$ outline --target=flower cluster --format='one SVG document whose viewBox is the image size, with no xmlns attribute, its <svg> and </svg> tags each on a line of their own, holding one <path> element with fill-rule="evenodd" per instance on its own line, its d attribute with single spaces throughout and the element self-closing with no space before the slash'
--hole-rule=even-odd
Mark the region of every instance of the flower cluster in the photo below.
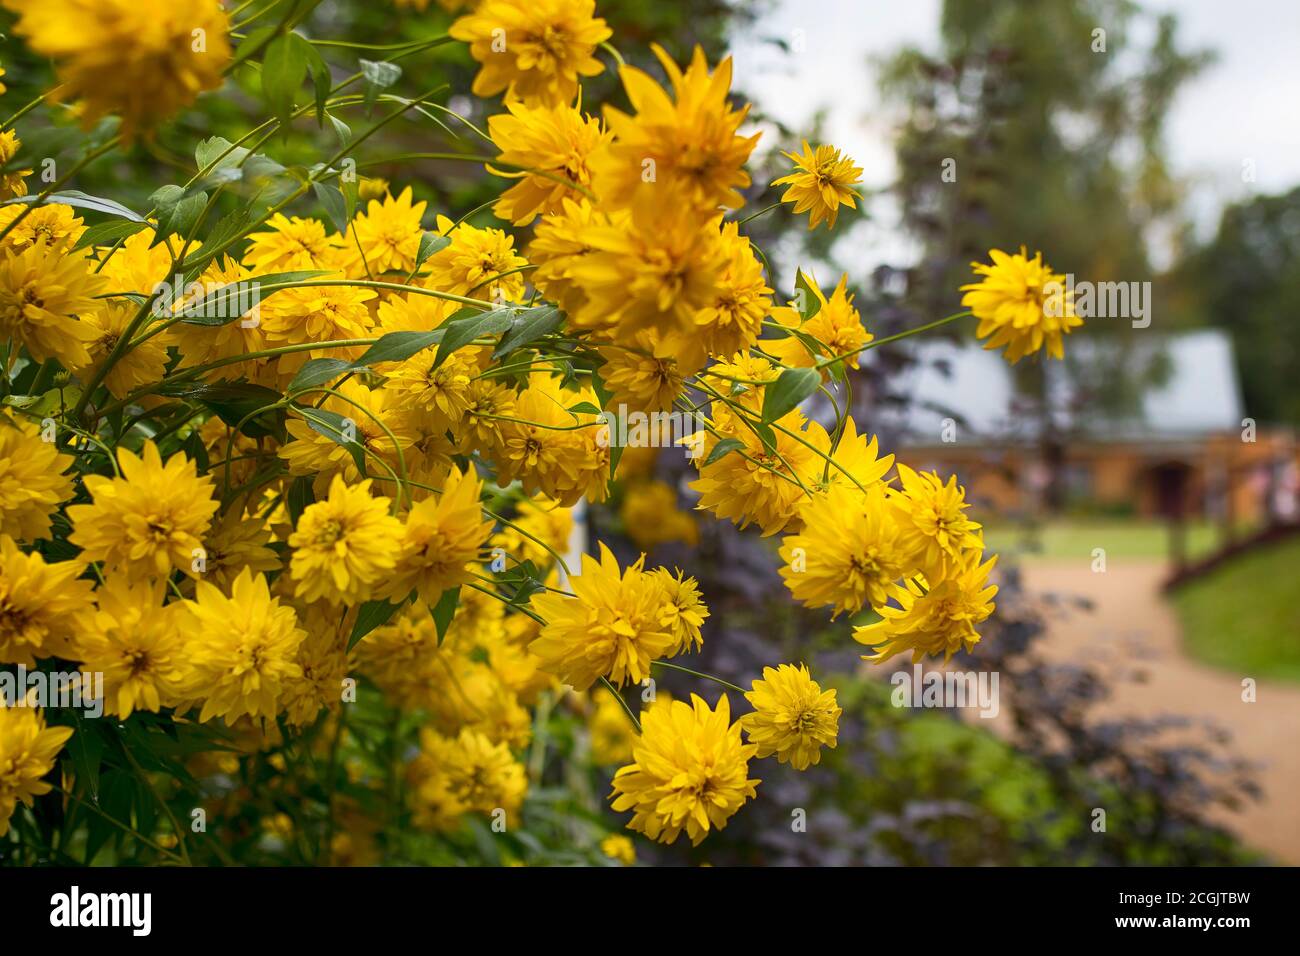
<svg viewBox="0 0 1300 956">
<path fill-rule="evenodd" d="M 337 163 L 289 170 L 266 155 L 276 128 L 311 111 L 301 89 L 276 90 L 280 70 L 260 69 L 269 99 L 289 106 L 236 144 L 217 137 L 201 143 L 190 182 L 155 193 L 149 217 L 110 218 L 116 205 L 69 191 L 0 205 L 0 332 L 7 341 L 6 410 L 0 421 L 0 664 L 101 675 L 104 712 L 129 725 L 214 736 L 174 776 L 233 775 L 252 754 L 283 771 L 289 757 L 329 771 L 310 791 L 324 802 L 323 852 L 336 861 L 372 859 L 376 840 L 361 794 L 399 805 L 418 829 L 445 836 L 474 816 L 515 827 L 541 771 L 527 763 L 528 747 L 556 704 L 590 712 L 590 753 L 613 773 L 612 807 L 646 838 L 699 842 L 757 794 L 748 762 L 771 757 L 803 771 L 836 745 L 841 707 L 801 663 L 767 667 L 742 695 L 751 710 L 734 718 L 729 697 L 658 700 L 637 718 L 621 692 L 704 645 L 711 613 L 690 568 L 647 567 L 602 543 L 575 559 L 572 533 L 585 505 L 617 500 L 626 531 L 640 546 L 697 541 L 696 519 L 677 511 L 677 492 L 609 442 L 606 411 L 708 410 L 695 444 L 697 510 L 780 539 L 781 574 L 795 601 L 839 615 L 872 610 L 878 619 L 853 631 L 877 661 L 971 650 L 992 610 L 991 559 L 956 477 L 912 471 L 839 406 L 821 422 L 805 400 L 840 387 L 873 344 L 844 274 L 828 292 L 803 271 L 787 304 L 741 216 L 759 137 L 731 93 L 731 60 L 710 64 L 698 48 L 684 67 L 653 47 L 664 81 L 615 57 L 627 107 L 584 112 L 581 81 L 602 72 L 610 30 L 590 0 L 483 0 L 449 28 L 479 65 L 472 92 L 493 101 L 486 127 L 495 149 L 485 173 L 509 183 L 490 205 L 498 226 L 433 211 L 414 189 L 351 181 Z M 302 56 L 305 39 L 280 24 L 232 54 L 225 11 L 213 0 L 1 0 L 34 53 L 49 58 L 81 121 L 120 117 L 119 142 L 145 135 L 253 61 Z M 965 297 L 989 346 L 1055 355 L 1077 319 L 1047 315 L 1045 264 L 996 252 Z M 0 835 L 46 783 L 73 730 L 65 711 L 0 707 Z M 804 144 L 777 185 L 811 229 L 856 206 L 860 169 L 833 147 Z M 28 194 L 20 138 L 0 129 L 0 202 Z M 320 114 L 368 105 L 309 58 Z M 359 690 L 411 744 L 374 744 L 375 720 L 348 720 Z M 295 821 L 270 812 L 263 822 L 267 840 L 292 840 Z M 278 180 L 274 206 L 238 191 L 260 176 Z M 81 793 L 86 746 L 65 767 L 64 787 Z M 609 859 L 632 863 L 633 846 L 620 836 L 601 844 Z M 347 153 L 367 142 L 339 121 Z M 149 734 L 120 738 L 124 754 Z M 329 220 L 310 216 L 313 195 Z"/>
</svg>

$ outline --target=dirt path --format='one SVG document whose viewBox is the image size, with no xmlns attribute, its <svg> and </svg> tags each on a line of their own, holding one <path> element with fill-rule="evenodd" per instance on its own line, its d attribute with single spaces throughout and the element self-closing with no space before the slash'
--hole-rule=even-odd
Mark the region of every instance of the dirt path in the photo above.
<svg viewBox="0 0 1300 956">
<path fill-rule="evenodd" d="M 1115 684 L 1113 698 L 1099 709 L 1113 715 L 1151 716 L 1174 713 L 1196 718 L 1209 718 L 1232 733 L 1232 751 L 1261 765 L 1256 777 L 1263 791 L 1263 800 L 1249 803 L 1239 812 L 1224 811 L 1215 817 L 1252 845 L 1289 864 L 1300 864 L 1300 685 L 1259 680 L 1256 675 L 1236 673 L 1208 667 L 1185 656 L 1180 641 L 1177 613 L 1160 597 L 1159 583 L 1164 575 L 1163 564 L 1154 562 L 1112 562 L 1105 573 L 1093 573 L 1088 562 L 1055 560 L 1023 564 L 1027 593 L 1087 597 L 1095 603 L 1092 611 L 1053 612 L 1042 647 L 1045 654 L 1061 660 L 1100 660 L 1139 669 L 1145 674 L 1142 682 L 1122 681 Z M 1245 677 L 1257 677 L 1257 697 L 1254 703 L 1243 702 L 1241 681 Z"/>
</svg>

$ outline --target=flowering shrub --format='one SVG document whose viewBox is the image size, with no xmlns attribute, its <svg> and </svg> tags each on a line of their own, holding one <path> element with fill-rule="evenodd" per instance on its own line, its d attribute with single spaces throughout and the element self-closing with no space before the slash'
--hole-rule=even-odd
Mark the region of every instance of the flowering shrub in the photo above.
<svg viewBox="0 0 1300 956">
<path fill-rule="evenodd" d="M 700 842 L 761 795 L 761 760 L 807 769 L 836 744 L 841 707 L 802 662 L 773 661 L 747 690 L 676 662 L 701 647 L 710 610 L 691 569 L 622 564 L 602 542 L 573 558 L 584 502 L 602 503 L 621 482 L 627 530 L 644 544 L 695 538 L 669 487 L 645 479 L 611 422 L 627 414 L 680 413 L 699 426 L 675 437 L 695 466 L 699 510 L 781 541 L 771 551 L 792 598 L 808 607 L 878 619 L 850 631 L 872 661 L 970 651 L 994 608 L 993 564 L 954 477 L 915 472 L 883 451 L 839 402 L 873 339 L 842 279 L 828 293 L 804 271 L 784 305 L 762 253 L 745 234 L 746 165 L 759 140 L 731 96 L 731 61 L 710 64 L 698 48 L 684 68 L 655 47 L 667 84 L 623 62 L 591 0 L 480 0 L 442 36 L 407 43 L 345 77 L 334 50 L 244 2 L 232 15 L 212 0 L 0 0 L 31 50 L 52 60 L 59 86 L 11 113 L 0 134 L 0 323 L 7 345 L 0 443 L 0 660 L 12 692 L 0 705 L 0 830 L 29 857 L 89 863 L 108 845 L 117 859 L 232 862 L 251 857 L 343 863 L 461 855 L 476 825 L 526 838 L 529 815 L 549 812 L 544 773 L 552 735 L 576 732 L 607 775 L 611 809 L 649 840 Z M 401 96 L 399 61 L 463 42 L 479 66 L 471 92 L 493 102 L 483 150 L 436 157 L 476 165 L 506 185 L 490 207 L 499 228 L 434 214 L 413 193 L 359 176 L 372 134 L 403 115 L 473 125 L 446 106 L 447 91 Z M 183 181 L 158 188 L 145 215 L 67 186 L 85 164 L 142 141 L 234 75 L 258 74 L 269 115 L 237 138 L 202 139 Z M 988 347 L 1057 356 L 1077 319 L 1045 310 L 1043 288 L 1055 277 L 1041 259 L 993 251 L 956 313 L 915 332 L 974 315 Z M 778 186 L 811 230 L 856 207 L 859 169 L 832 146 L 803 144 Z M 88 129 L 111 129 L 72 170 L 47 178 L 22 144 L 28 116 L 67 109 Z M 277 137 L 312 120 L 339 144 L 310 167 L 277 161 Z M 584 113 L 581 83 L 615 65 L 627 105 Z M 668 667 L 699 681 L 688 701 L 653 693 L 654 673 Z M 627 836 L 600 832 L 599 852 L 613 862 L 636 858 Z M 837 409 L 834 422 L 812 420 L 800 407 L 819 392 Z M 628 684 L 647 687 L 640 715 L 621 693 Z M 556 713 L 587 714 L 580 731 Z"/>
</svg>

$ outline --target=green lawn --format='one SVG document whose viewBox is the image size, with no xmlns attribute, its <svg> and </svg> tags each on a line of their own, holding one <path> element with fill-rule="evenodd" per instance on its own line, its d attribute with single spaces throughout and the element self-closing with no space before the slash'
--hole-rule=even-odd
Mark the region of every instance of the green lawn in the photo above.
<svg viewBox="0 0 1300 956">
<path fill-rule="evenodd" d="M 1300 566 L 1300 541 L 1293 538 L 1237 558 L 1177 590 L 1172 598 L 1182 621 L 1185 645 L 1189 653 L 1202 661 L 1250 677 L 1300 680 L 1300 602 L 1297 598 L 1297 570 Z"/>
<path fill-rule="evenodd" d="M 1037 559 L 1077 559 L 1091 561 L 1095 548 L 1105 548 L 1107 561 L 1131 559 L 1166 559 L 1169 551 L 1167 526 L 1161 522 L 1133 520 L 1055 520 L 1032 530 L 1020 525 L 990 523 L 985 530 L 986 546 L 992 550 L 1029 561 Z M 1207 522 L 1190 522 L 1187 528 L 1188 557 L 1193 559 L 1213 552 L 1219 545 L 1219 528 Z"/>
</svg>

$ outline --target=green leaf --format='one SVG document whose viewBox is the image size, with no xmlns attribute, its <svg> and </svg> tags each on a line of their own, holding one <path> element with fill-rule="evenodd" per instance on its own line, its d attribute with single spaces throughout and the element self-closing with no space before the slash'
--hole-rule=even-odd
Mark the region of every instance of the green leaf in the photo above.
<svg viewBox="0 0 1300 956">
<path fill-rule="evenodd" d="M 434 367 L 440 366 L 447 356 L 477 338 L 506 331 L 511 325 L 517 310 L 508 307 L 481 311 L 472 311 L 468 308 L 452 316 L 444 325 L 445 332 L 439 344 L 439 348 L 435 358 Z"/>
<path fill-rule="evenodd" d="M 250 298 L 256 307 L 279 289 L 263 293 L 261 287 L 291 284 L 330 274 L 321 270 L 305 270 L 301 271 L 267 274 L 248 278 L 224 285 L 207 293 L 202 297 L 186 304 L 182 321 L 187 324 L 206 326 L 222 326 L 241 318 L 244 314 L 239 309 L 248 306 Z"/>
<path fill-rule="evenodd" d="M 267 26 L 251 31 L 239 45 L 231 63 L 232 67 L 237 65 L 263 50 L 266 44 L 278 32 L 278 26 Z"/>
<path fill-rule="evenodd" d="M 491 355 L 494 359 L 506 356 L 556 330 L 563 324 L 564 313 L 550 304 L 522 310 L 512 318 L 510 326 Z"/>
<path fill-rule="evenodd" d="M 327 113 L 327 116 L 330 121 L 335 133 L 338 137 L 342 146 L 348 146 L 352 136 L 350 127 L 343 121 L 334 115 Z"/>
<path fill-rule="evenodd" d="M 297 476 L 290 485 L 286 497 L 286 503 L 291 524 L 296 527 L 298 520 L 303 512 L 315 500 L 312 476 Z"/>
<path fill-rule="evenodd" d="M 766 386 L 761 416 L 763 424 L 778 420 L 815 392 L 821 383 L 821 378 L 818 370 L 807 368 L 790 368 L 782 371 L 775 382 Z"/>
<path fill-rule="evenodd" d="M 422 234 L 416 256 L 416 267 L 421 266 L 432 255 L 451 244 L 451 237 L 425 230 Z"/>
<path fill-rule="evenodd" d="M 349 651 L 363 638 L 372 631 L 386 624 L 405 602 L 394 604 L 384 600 L 375 600 L 364 603 L 358 610 L 357 618 L 351 633 L 348 644 Z M 439 644 L 442 639 L 439 635 Z"/>
<path fill-rule="evenodd" d="M 363 446 L 352 438 L 348 437 L 350 431 L 355 437 L 355 428 L 349 429 L 347 425 L 348 420 L 341 414 L 321 408 L 298 408 L 299 412 L 310 427 L 315 431 L 343 446 L 351 455 L 359 471 L 364 477 L 367 473 Z"/>
<path fill-rule="evenodd" d="M 263 93 L 273 112 L 280 122 L 282 132 L 287 134 L 293 111 L 295 94 L 307 73 L 309 44 L 301 37 L 292 32 L 277 37 L 268 45 L 263 59 L 262 82 Z"/>
<path fill-rule="evenodd" d="M 402 75 L 401 67 L 393 63 L 384 61 L 378 62 L 361 59 L 360 63 L 361 71 L 365 81 L 364 101 L 367 112 L 371 111 L 380 91 L 394 85 Z"/>
<path fill-rule="evenodd" d="M 339 188 L 329 183 L 315 182 L 312 189 L 323 206 L 331 222 L 340 233 L 347 233 L 351 217 L 346 199 Z"/>
<path fill-rule="evenodd" d="M 602 410 L 591 402 L 581 402 L 566 409 L 573 414 L 594 414 L 599 415 Z"/>
<path fill-rule="evenodd" d="M 321 385 L 356 369 L 356 365 L 348 360 L 333 358 L 310 359 L 300 368 L 291 381 L 286 392 L 291 395 Z"/>
<path fill-rule="evenodd" d="M 142 222 L 124 221 L 115 220 L 97 224 L 87 228 L 73 249 L 78 250 L 97 245 L 111 245 L 119 240 L 127 238 L 145 228 L 146 224 Z"/>
<path fill-rule="evenodd" d="M 437 635 L 437 642 L 440 647 L 459 604 L 460 586 L 443 591 L 436 605 L 430 605 L 430 611 L 434 621 Z"/>
<path fill-rule="evenodd" d="M 743 449 L 745 445 L 744 441 L 734 438 L 724 438 L 718 442 L 703 463 L 705 466 L 712 464 L 731 452 Z"/>
<path fill-rule="evenodd" d="M 816 286 L 800 268 L 797 273 L 796 288 L 804 292 L 799 311 L 802 319 L 806 321 L 816 315 L 820 310 L 821 306 L 820 293 Z"/>
<path fill-rule="evenodd" d="M 157 213 L 156 218 L 155 234 L 149 248 L 156 246 L 171 234 L 177 234 L 184 238 L 190 238 L 190 234 L 207 204 L 207 193 L 202 191 L 189 195 L 181 186 L 167 185 L 155 191 L 150 197 Z"/>
<path fill-rule="evenodd" d="M 279 392 L 265 386 L 247 382 L 222 383 L 203 385 L 191 392 L 190 396 L 215 412 L 227 425 L 234 427 L 242 425 L 241 432 L 250 437 L 284 437 L 283 423 L 285 412 L 284 408 L 272 409 L 267 408 L 281 401 L 282 397 Z M 268 409 L 245 422 L 246 418 L 260 409 Z"/>
<path fill-rule="evenodd" d="M 359 358 L 355 364 L 359 366 L 365 366 L 388 362 L 402 361 L 437 343 L 443 338 L 444 329 L 438 329 L 430 331 L 403 331 L 386 333 Z"/>
<path fill-rule="evenodd" d="M 315 105 L 317 122 L 319 127 L 324 128 L 325 108 L 332 86 L 332 79 L 329 66 L 315 46 L 304 40 L 305 52 L 308 69 L 312 78 L 315 96 Z"/>
<path fill-rule="evenodd" d="M 140 223 L 146 223 L 146 219 L 131 210 L 112 200 L 89 195 L 77 190 L 67 190 L 49 194 L 41 204 L 59 203 L 99 212 Z M 24 202 L 35 202 L 40 198 L 39 194 L 6 199 L 1 205 Z"/>
</svg>

